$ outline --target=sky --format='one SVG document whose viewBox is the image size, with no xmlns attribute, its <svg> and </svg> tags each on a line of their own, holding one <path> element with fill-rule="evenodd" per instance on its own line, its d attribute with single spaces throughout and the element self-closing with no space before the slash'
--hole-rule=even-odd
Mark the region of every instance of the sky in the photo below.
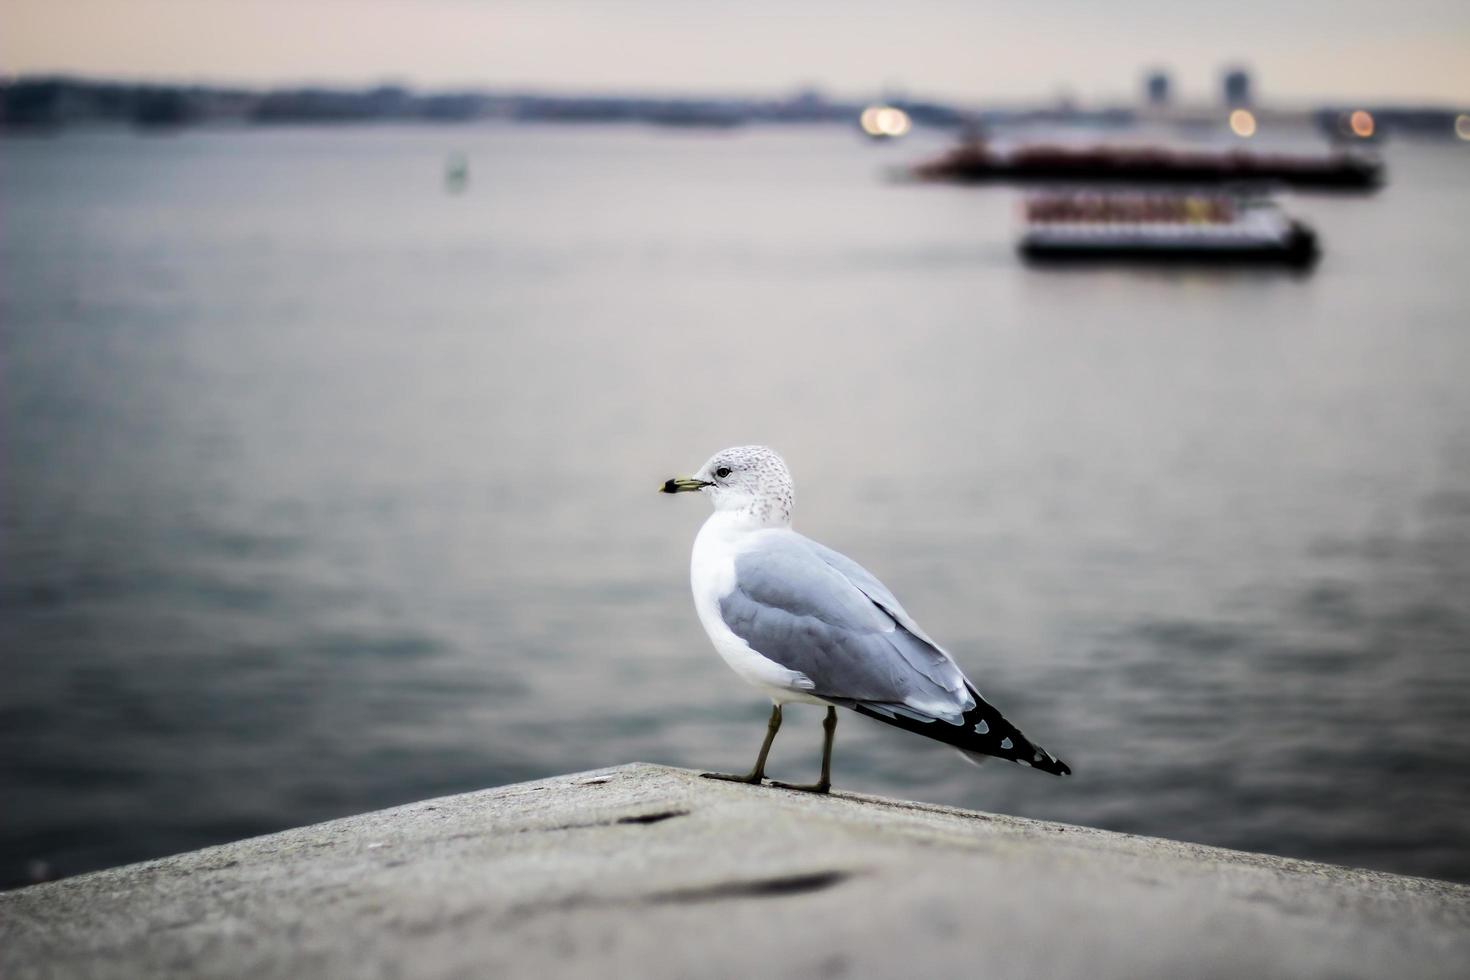
<svg viewBox="0 0 1470 980">
<path fill-rule="evenodd" d="M 1135 98 L 1145 67 L 1167 68 L 1183 99 L 1213 98 L 1223 66 L 1238 62 L 1252 68 L 1262 100 L 1286 104 L 1330 100 L 1428 101 L 1470 105 L 1470 3 L 1465 0 L 1347 0 L 1192 2 L 1188 0 L 900 0 L 225 0 L 0 0 L 0 70 L 10 74 L 63 73 L 145 80 L 260 85 L 402 83 L 424 88 L 473 87 L 578 92 L 775 94 L 812 84 L 834 95 L 856 97 L 885 92 L 977 102 L 1046 101 L 1065 94 L 1085 103 Z"/>
</svg>

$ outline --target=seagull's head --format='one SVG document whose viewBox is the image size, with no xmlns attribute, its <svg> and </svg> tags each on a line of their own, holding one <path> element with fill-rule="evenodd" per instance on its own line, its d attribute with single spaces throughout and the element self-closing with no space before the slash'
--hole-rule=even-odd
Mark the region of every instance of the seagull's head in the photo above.
<svg viewBox="0 0 1470 980">
<path fill-rule="evenodd" d="M 762 525 L 784 526 L 790 523 L 794 497 L 793 483 L 785 462 L 774 450 L 763 446 L 745 446 L 723 450 L 712 457 L 693 476 L 670 478 L 659 488 L 662 493 L 702 492 L 710 497 L 716 511 L 731 511 L 747 515 Z"/>
</svg>

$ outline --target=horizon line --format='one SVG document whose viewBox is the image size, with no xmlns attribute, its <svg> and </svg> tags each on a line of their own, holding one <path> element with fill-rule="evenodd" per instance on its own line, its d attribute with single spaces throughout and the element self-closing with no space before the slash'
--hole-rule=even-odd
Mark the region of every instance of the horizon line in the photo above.
<svg viewBox="0 0 1470 980">
<path fill-rule="evenodd" d="M 871 95 L 850 95 L 814 82 L 794 83 L 782 89 L 745 90 L 702 88 L 614 87 L 562 88 L 554 84 L 474 82 L 454 83 L 427 83 L 392 77 L 353 81 L 321 78 L 263 81 L 191 80 L 150 75 L 102 74 L 64 69 L 0 73 L 0 85 L 47 81 L 110 85 L 264 93 L 301 90 L 360 91 L 399 89 L 412 94 L 444 95 L 449 94 L 505 95 L 522 97 L 755 101 L 777 101 L 815 92 L 826 103 L 927 103 L 961 107 L 1055 107 L 1065 102 L 1074 110 L 1087 111 L 1149 105 L 1140 95 L 1089 97 L 1074 93 L 1015 96 L 993 100 L 971 97 L 924 95 L 890 86 Z M 1321 96 L 1284 99 L 1254 99 L 1254 107 L 1282 111 L 1351 105 L 1378 108 L 1430 108 L 1456 110 L 1470 109 L 1470 99 L 1458 102 L 1434 97 L 1417 97 L 1413 99 L 1357 98 L 1346 96 Z M 1166 103 L 1164 108 L 1199 109 L 1227 106 L 1223 100 L 1183 97 Z"/>
</svg>

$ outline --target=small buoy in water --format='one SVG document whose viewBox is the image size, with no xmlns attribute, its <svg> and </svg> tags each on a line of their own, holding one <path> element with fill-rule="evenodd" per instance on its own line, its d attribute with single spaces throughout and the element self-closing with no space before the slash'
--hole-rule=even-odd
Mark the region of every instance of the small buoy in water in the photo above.
<svg viewBox="0 0 1470 980">
<path fill-rule="evenodd" d="M 446 161 L 444 179 L 446 190 L 453 194 L 461 193 L 466 189 L 469 181 L 469 162 L 466 155 L 457 151 L 449 155 Z"/>
</svg>

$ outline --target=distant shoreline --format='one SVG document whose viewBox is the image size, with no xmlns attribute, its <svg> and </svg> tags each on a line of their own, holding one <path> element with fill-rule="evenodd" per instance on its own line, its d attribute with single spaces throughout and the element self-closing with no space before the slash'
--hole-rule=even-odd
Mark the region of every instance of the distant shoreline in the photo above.
<svg viewBox="0 0 1470 980">
<path fill-rule="evenodd" d="M 865 103 L 850 99 L 832 99 L 813 89 L 772 97 L 653 96 L 470 90 L 420 92 L 392 84 L 367 88 L 308 86 L 257 89 L 223 86 L 144 83 L 65 76 L 23 76 L 0 83 L 0 131 L 43 132 L 80 124 L 108 123 L 148 130 L 169 130 L 202 125 L 357 125 L 375 123 L 461 123 L 495 121 L 576 124 L 638 124 L 685 128 L 726 129 L 753 124 L 837 124 L 855 127 Z M 893 98 L 886 101 L 904 110 L 916 126 L 945 130 L 1035 124 L 1126 129 L 1143 124 L 1188 127 L 1219 124 L 1224 107 L 1204 104 L 1147 109 L 1126 104 L 1083 107 L 1065 102 L 1053 104 L 968 106 L 911 98 Z M 1384 104 L 1369 107 L 1382 132 L 1453 139 L 1465 106 Z M 1256 109 L 1262 121 L 1314 126 L 1330 133 L 1344 110 L 1364 107 L 1354 104 Z"/>
</svg>

